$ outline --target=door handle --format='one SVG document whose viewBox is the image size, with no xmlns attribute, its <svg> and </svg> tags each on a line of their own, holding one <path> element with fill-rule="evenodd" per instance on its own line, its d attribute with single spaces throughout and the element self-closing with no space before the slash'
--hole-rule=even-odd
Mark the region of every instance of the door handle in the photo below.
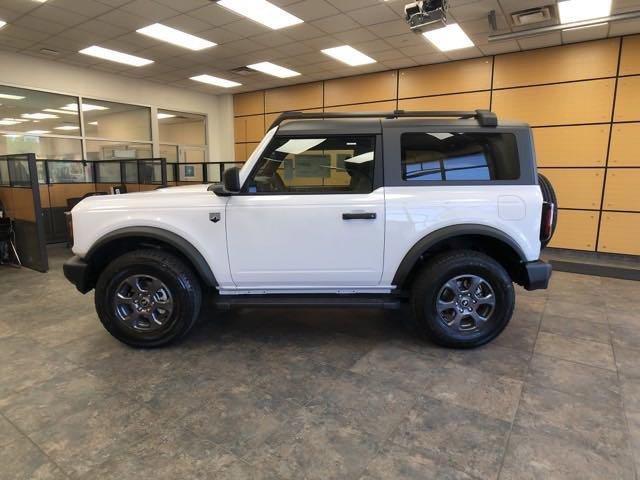
<svg viewBox="0 0 640 480">
<path fill-rule="evenodd" d="M 367 212 L 365 213 L 343 213 L 342 216 L 343 220 L 358 220 L 356 219 L 371 220 L 376 219 L 377 216 L 376 213 L 371 212 Z"/>
</svg>

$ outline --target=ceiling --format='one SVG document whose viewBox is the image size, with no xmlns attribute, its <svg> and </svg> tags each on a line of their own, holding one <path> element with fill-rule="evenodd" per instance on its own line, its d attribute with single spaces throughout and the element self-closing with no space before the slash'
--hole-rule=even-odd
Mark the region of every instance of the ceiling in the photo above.
<svg viewBox="0 0 640 480">
<path fill-rule="evenodd" d="M 488 44 L 487 37 L 490 31 L 486 15 L 493 9 L 497 14 L 498 33 L 512 31 L 507 19 L 510 12 L 556 2 L 553 0 L 450 0 L 450 15 L 474 41 L 475 47 L 442 53 L 421 36 L 411 33 L 403 18 L 404 6 L 410 0 L 269 0 L 302 19 L 304 23 L 275 31 L 222 8 L 208 0 L 49 0 L 43 3 L 32 0 L 0 0 L 0 18 L 8 23 L 0 32 L 0 49 L 111 73 L 214 94 L 240 92 L 364 73 L 516 51 L 640 32 L 640 20 L 632 20 L 603 26 Z M 137 34 L 136 29 L 158 22 L 219 43 L 214 47 L 198 52 L 193 52 Z M 153 64 L 138 68 L 105 61 L 76 53 L 93 44 L 154 60 Z M 350 67 L 321 54 L 320 49 L 348 44 L 376 59 L 377 63 L 360 67 Z M 245 76 L 235 75 L 229 70 L 262 61 L 270 61 L 300 72 L 301 76 L 281 80 L 258 72 Z M 209 74 L 240 82 L 242 87 L 227 89 L 196 83 L 188 78 L 200 74 Z M 640 0 L 613 0 L 613 14 L 640 9 Z M 50 49 L 59 52 L 54 56 L 44 55 L 41 49 Z"/>
</svg>

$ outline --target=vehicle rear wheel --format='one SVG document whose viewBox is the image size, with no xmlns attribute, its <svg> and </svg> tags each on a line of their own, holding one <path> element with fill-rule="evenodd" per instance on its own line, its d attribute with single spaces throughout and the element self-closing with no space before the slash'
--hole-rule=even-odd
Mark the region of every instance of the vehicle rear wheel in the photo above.
<svg viewBox="0 0 640 480">
<path fill-rule="evenodd" d="M 95 304 L 98 315 L 103 325 L 115 338 L 131 346 L 148 348 L 163 346 L 177 340 L 187 334 L 196 322 L 201 307 L 201 289 L 196 275 L 182 260 L 167 252 L 159 250 L 139 250 L 122 255 L 107 266 L 98 279 L 95 292 Z"/>
<path fill-rule="evenodd" d="M 515 293 L 511 279 L 505 269 L 494 259 L 480 252 L 464 250 L 442 254 L 433 258 L 419 273 L 413 285 L 411 301 L 413 309 L 415 326 L 418 331 L 440 345 L 457 348 L 470 348 L 482 345 L 497 337 L 507 325 L 513 313 L 515 302 Z"/>
</svg>

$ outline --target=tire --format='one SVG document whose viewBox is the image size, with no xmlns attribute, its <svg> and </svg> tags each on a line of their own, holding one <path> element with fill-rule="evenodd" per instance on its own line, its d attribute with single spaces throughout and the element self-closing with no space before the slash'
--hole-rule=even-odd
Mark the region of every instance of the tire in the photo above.
<svg viewBox="0 0 640 480">
<path fill-rule="evenodd" d="M 541 246 L 543 248 L 547 246 L 553 236 L 555 232 L 557 223 L 558 207 L 557 197 L 554 189 L 551 183 L 548 178 L 541 174 L 538 174 L 539 185 L 543 196 L 543 201 L 551 203 L 554 205 L 553 221 L 552 224 L 551 234 L 548 240 L 544 241 Z"/>
<path fill-rule="evenodd" d="M 148 348 L 160 347 L 172 343 L 185 336 L 196 323 L 201 305 L 201 289 L 198 279 L 192 270 L 180 259 L 170 253 L 160 250 L 137 250 L 120 256 L 108 265 L 99 276 L 95 291 L 95 306 L 100 320 L 108 332 L 122 342 L 133 347 Z"/>
<path fill-rule="evenodd" d="M 411 299 L 414 326 L 417 331 L 439 345 L 455 348 L 472 348 L 488 343 L 499 335 L 510 321 L 515 305 L 515 293 L 510 276 L 502 266 L 492 258 L 482 253 L 468 250 L 462 250 L 440 254 L 433 258 L 418 274 L 412 286 Z M 475 291 L 472 285 L 480 285 Z M 464 311 L 460 315 L 460 307 Z M 438 303 L 438 298 L 443 301 Z"/>
</svg>

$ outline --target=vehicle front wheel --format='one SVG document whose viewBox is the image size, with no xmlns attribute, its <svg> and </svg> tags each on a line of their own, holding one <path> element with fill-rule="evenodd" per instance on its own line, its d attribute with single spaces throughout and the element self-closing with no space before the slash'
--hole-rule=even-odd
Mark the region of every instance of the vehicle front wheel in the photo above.
<svg viewBox="0 0 640 480">
<path fill-rule="evenodd" d="M 497 337 L 507 325 L 513 313 L 515 302 L 515 294 L 511 278 L 502 265 L 492 258 L 479 252 L 465 250 L 454 252 L 448 252 L 434 257 L 419 273 L 413 285 L 411 302 L 413 307 L 415 325 L 419 331 L 438 344 L 449 347 L 460 348 L 470 348 L 482 345 Z"/>
<path fill-rule="evenodd" d="M 122 255 L 109 264 L 99 276 L 95 291 L 95 304 L 98 315 L 105 328 L 117 339 L 131 346 L 148 348 L 164 346 L 186 335 L 197 321 L 201 303 L 201 289 L 196 275 L 182 260 L 170 253 L 160 250 L 139 250 Z"/>
</svg>

